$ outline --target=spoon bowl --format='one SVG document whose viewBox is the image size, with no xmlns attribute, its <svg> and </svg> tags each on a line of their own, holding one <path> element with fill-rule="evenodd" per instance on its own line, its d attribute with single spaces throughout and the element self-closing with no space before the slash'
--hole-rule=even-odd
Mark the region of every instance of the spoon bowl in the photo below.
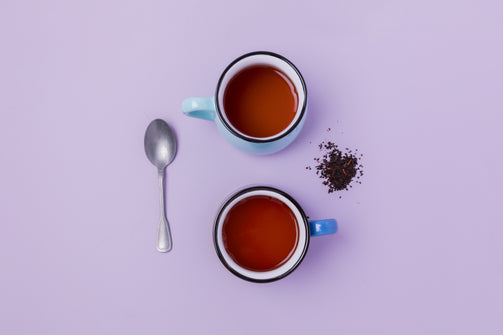
<svg viewBox="0 0 503 335">
<path fill-rule="evenodd" d="M 147 128 L 145 135 L 144 144 L 146 155 L 150 162 L 160 170 L 164 170 L 173 160 L 176 154 L 176 138 L 174 133 L 170 126 L 164 121 L 160 119 L 156 119 L 151 122 Z"/>
</svg>

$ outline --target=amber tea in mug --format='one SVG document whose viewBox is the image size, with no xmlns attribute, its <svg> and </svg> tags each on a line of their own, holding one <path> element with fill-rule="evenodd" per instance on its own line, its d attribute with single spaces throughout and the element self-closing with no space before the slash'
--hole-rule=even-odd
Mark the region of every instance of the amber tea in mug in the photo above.
<svg viewBox="0 0 503 335">
<path fill-rule="evenodd" d="M 279 69 L 273 66 L 265 64 L 259 64 L 245 67 L 234 75 L 229 81 L 224 91 L 223 104 L 228 121 L 239 131 L 245 135 L 257 138 L 263 138 L 273 136 L 280 133 L 290 125 L 294 119 L 298 109 L 299 99 L 295 85 L 289 77 Z"/>
<path fill-rule="evenodd" d="M 287 204 L 273 197 L 265 195 L 255 195 L 238 201 L 229 211 L 223 221 L 222 234 L 224 247 L 231 258 L 243 268 L 253 271 L 268 271 L 278 268 L 289 260 L 297 247 L 299 236 L 298 222 L 293 212 Z"/>
</svg>

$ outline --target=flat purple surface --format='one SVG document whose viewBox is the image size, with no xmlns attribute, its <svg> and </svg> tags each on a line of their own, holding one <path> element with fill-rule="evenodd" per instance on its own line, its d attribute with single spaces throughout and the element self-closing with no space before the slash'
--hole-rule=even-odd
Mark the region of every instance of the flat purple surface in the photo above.
<svg viewBox="0 0 503 335">
<path fill-rule="evenodd" d="M 0 334 L 199 334 L 503 334 L 503 243 L 501 129 L 503 106 L 503 39 L 502 6 L 496 1 L 255 1 L 247 5 L 237 1 L 1 1 L 0 12 Z M 226 143 L 211 122 L 187 118 L 181 112 L 181 101 L 188 96 L 212 96 L 220 73 L 233 58 L 254 50 L 271 50 L 287 57 L 302 71 L 308 86 L 310 113 L 301 135 L 288 149 L 267 157 L 248 156 Z M 238 280 L 223 267 L 214 251 L 211 238 L 212 222 L 221 200 L 244 184 L 271 184 L 293 195 L 312 219 L 335 217 L 341 225 L 338 235 L 313 239 L 305 260 L 292 275 L 278 282 L 261 285 Z M 154 246 L 159 207 L 156 172 L 142 152 L 145 126 L 154 118 L 163 118 L 175 128 L 179 142 L 179 153 L 167 172 L 167 209 L 175 247 L 169 255 L 156 252 Z M 364 153 L 364 182 L 341 195 L 329 195 L 313 171 L 304 170 L 318 154 L 316 144 L 326 138 Z"/>
</svg>

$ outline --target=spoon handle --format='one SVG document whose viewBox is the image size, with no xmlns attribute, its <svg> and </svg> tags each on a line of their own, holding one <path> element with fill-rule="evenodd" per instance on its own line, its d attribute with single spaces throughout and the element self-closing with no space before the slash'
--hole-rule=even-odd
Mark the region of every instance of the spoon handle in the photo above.
<svg viewBox="0 0 503 335">
<path fill-rule="evenodd" d="M 157 250 L 160 252 L 167 252 L 171 250 L 172 246 L 172 240 L 168 221 L 167 220 L 165 210 L 165 198 L 164 169 L 159 171 L 160 198 L 161 217 L 158 228 L 157 241 Z"/>
</svg>

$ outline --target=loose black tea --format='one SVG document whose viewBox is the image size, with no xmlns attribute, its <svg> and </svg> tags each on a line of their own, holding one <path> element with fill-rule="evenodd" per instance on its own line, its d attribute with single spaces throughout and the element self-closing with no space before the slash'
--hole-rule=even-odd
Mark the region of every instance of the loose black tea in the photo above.
<svg viewBox="0 0 503 335">
<path fill-rule="evenodd" d="M 323 155 L 319 158 L 314 158 L 314 161 L 319 164 L 315 166 L 316 174 L 323 180 L 322 183 L 328 187 L 328 193 L 332 193 L 335 191 L 348 190 L 352 187 L 351 183 L 354 181 L 357 183 L 361 184 L 360 178 L 364 175 L 362 168 L 364 167 L 360 162 L 363 155 L 358 153 L 358 148 L 354 152 L 348 148 L 341 150 L 337 145 L 332 142 L 326 140 L 321 143 L 318 146 Z M 306 170 L 312 170 L 311 166 L 307 166 Z"/>
</svg>

